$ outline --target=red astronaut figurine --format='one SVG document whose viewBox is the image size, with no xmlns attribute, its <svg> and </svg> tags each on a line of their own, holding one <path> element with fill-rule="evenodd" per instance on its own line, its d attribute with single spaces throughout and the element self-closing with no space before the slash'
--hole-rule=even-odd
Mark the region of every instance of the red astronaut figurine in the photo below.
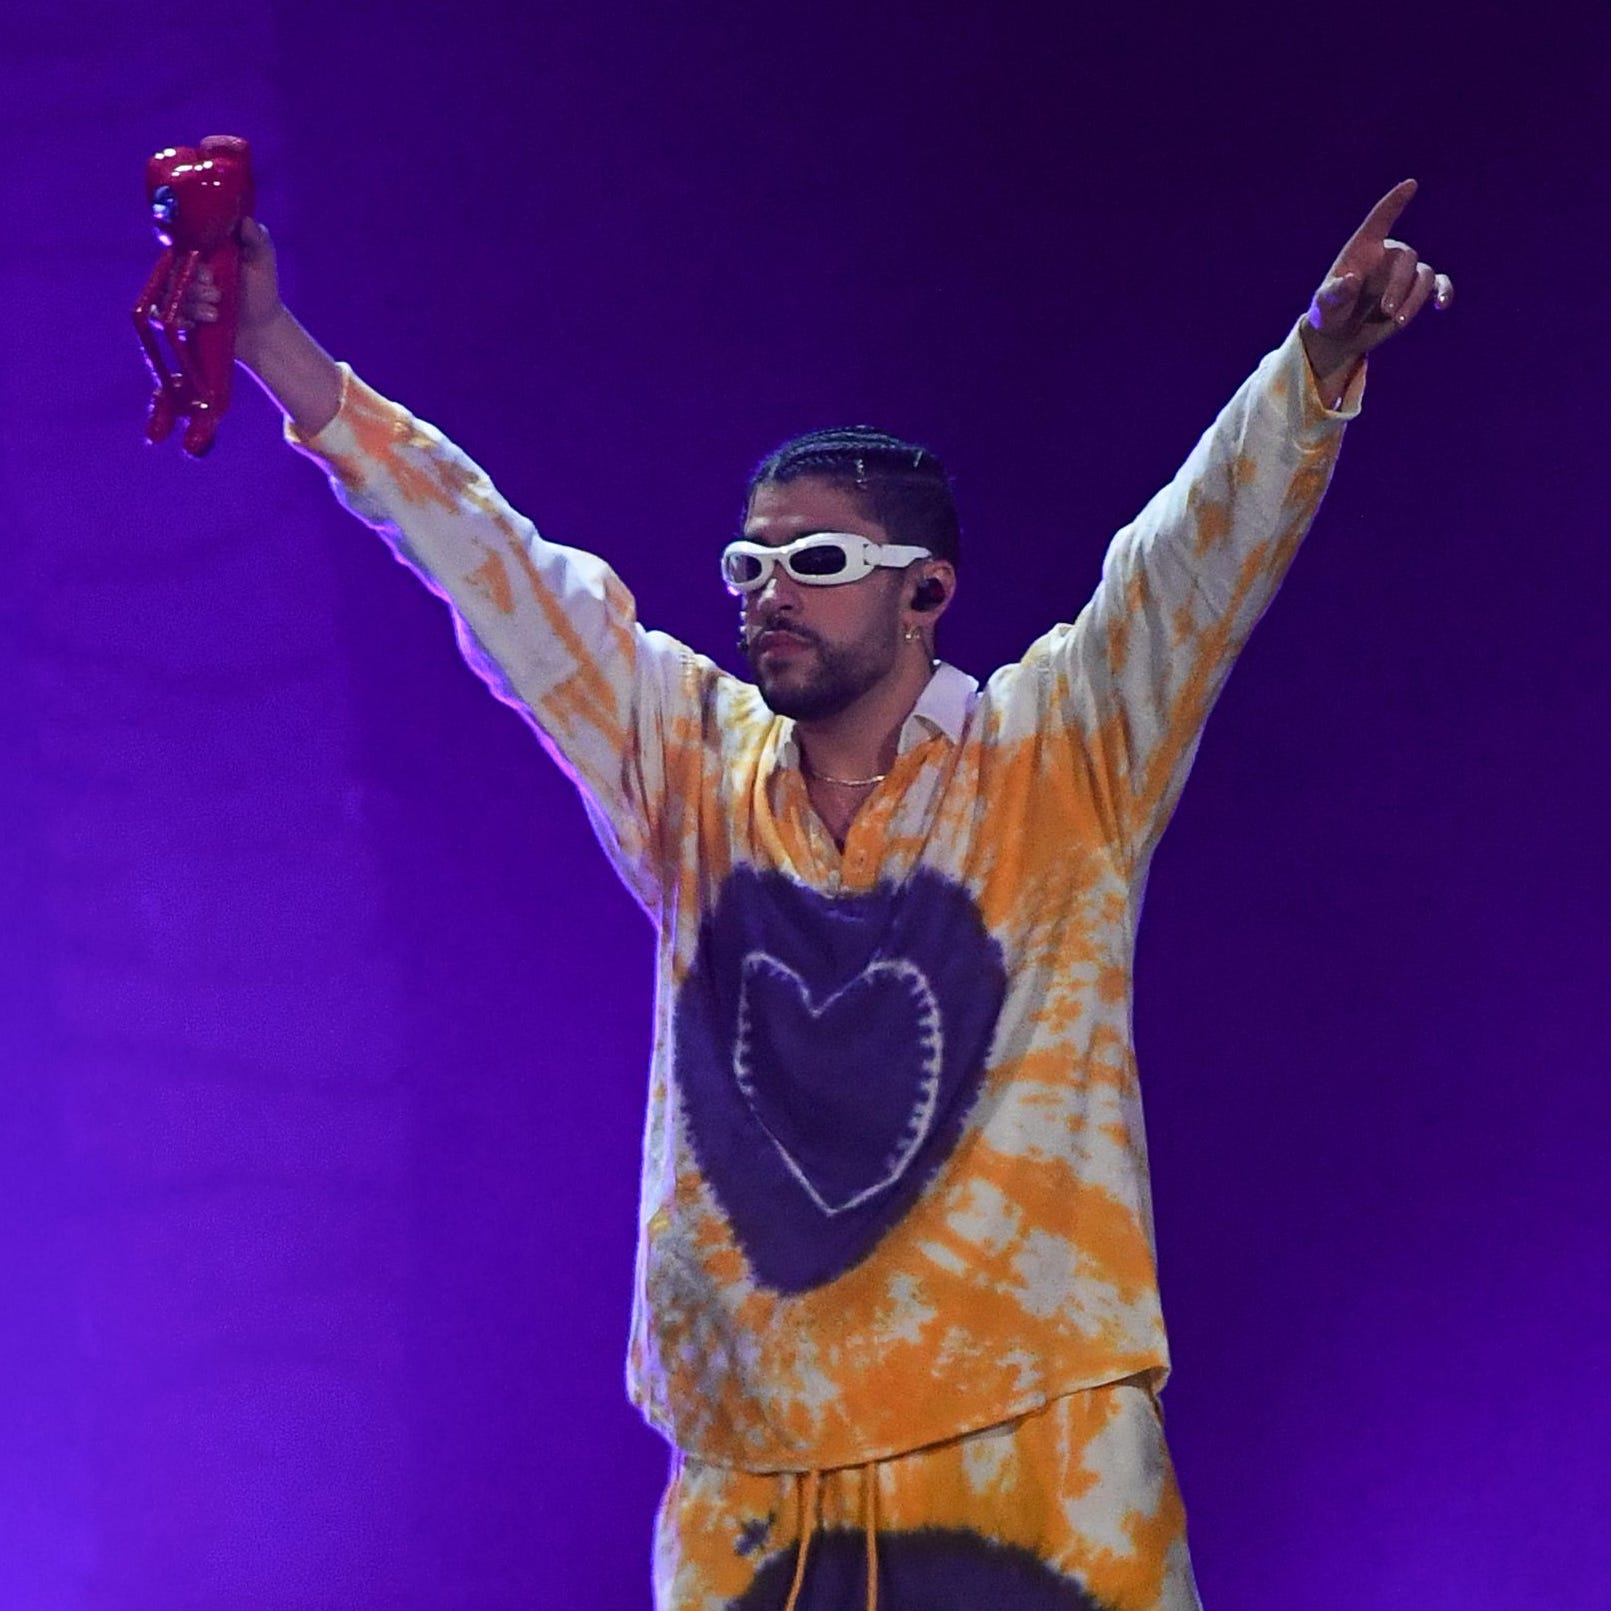
<svg viewBox="0 0 1611 1611">
<path fill-rule="evenodd" d="M 181 442 L 186 452 L 198 458 L 211 447 L 219 420 L 229 403 L 239 299 L 239 223 L 253 213 L 254 195 L 247 141 L 233 136 L 209 136 L 197 147 L 168 148 L 153 155 L 146 164 L 146 190 L 157 233 L 165 249 L 133 310 L 135 325 L 157 388 L 151 404 L 146 434 L 153 443 L 165 439 L 178 416 L 188 420 Z M 221 293 L 216 322 L 181 328 L 179 311 L 185 292 L 204 263 Z M 158 331 L 166 337 L 173 361 L 164 354 Z"/>
</svg>

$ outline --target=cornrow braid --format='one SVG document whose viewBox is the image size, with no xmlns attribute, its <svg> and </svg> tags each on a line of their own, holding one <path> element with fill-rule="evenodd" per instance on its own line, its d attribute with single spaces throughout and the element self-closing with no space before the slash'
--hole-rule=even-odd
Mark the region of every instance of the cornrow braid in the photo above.
<svg viewBox="0 0 1611 1611">
<path fill-rule="evenodd" d="M 941 460 L 930 449 L 867 426 L 850 426 L 807 433 L 785 442 L 755 466 L 746 488 L 746 508 L 760 484 L 815 477 L 855 492 L 869 517 L 878 522 L 894 542 L 927 547 L 935 557 L 957 564 L 960 545 L 960 524 L 949 477 Z"/>
</svg>

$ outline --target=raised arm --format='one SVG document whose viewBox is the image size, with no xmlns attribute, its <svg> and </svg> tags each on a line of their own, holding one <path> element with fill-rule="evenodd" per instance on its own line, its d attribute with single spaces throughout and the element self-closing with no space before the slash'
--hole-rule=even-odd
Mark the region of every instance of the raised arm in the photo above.
<svg viewBox="0 0 1611 1611">
<path fill-rule="evenodd" d="M 249 220 L 242 230 L 243 262 L 237 360 L 252 373 L 287 417 L 287 438 L 326 469 L 346 506 L 390 541 L 394 553 L 452 608 L 463 655 L 496 695 L 525 715 L 580 787 L 601 839 L 623 878 L 647 907 L 658 899 L 663 877 L 663 814 L 675 794 L 667 768 L 698 768 L 699 711 L 721 674 L 672 639 L 640 628 L 631 595 L 602 559 L 543 540 L 530 521 L 509 506 L 484 471 L 431 426 L 375 392 L 333 359 L 290 314 L 280 297 L 274 250 L 267 230 Z M 188 300 L 185 316 L 204 322 L 214 317 L 216 289 L 202 281 Z"/>
<path fill-rule="evenodd" d="M 1359 409 L 1365 354 L 1411 321 L 1429 301 L 1446 307 L 1453 296 L 1449 282 L 1386 234 L 1416 188 L 1407 180 L 1380 201 L 1340 252 L 1299 326 L 1239 390 L 1175 477 L 1111 543 L 1098 590 L 1075 624 L 1052 629 L 1027 654 L 1049 765 L 1082 771 L 1109 838 L 1128 857 L 1144 861 L 1169 817 L 1206 720 L 1238 652 L 1272 597 L 1327 488 L 1345 424 Z"/>
</svg>

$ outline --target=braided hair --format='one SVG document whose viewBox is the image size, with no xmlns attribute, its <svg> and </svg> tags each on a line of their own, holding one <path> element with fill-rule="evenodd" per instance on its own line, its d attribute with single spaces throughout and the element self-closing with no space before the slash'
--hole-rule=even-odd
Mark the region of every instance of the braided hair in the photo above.
<svg viewBox="0 0 1611 1611">
<path fill-rule="evenodd" d="M 957 564 L 960 544 L 960 524 L 949 477 L 941 460 L 927 448 L 864 425 L 810 432 L 787 441 L 762 460 L 751 473 L 745 492 L 746 508 L 760 484 L 808 478 L 821 479 L 853 492 L 869 517 L 877 522 L 894 542 L 926 547 L 936 557 Z"/>
</svg>

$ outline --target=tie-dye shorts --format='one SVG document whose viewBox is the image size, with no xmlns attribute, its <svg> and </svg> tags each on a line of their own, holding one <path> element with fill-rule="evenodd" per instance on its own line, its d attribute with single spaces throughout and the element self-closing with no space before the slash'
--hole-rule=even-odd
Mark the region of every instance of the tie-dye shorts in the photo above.
<svg viewBox="0 0 1611 1611">
<path fill-rule="evenodd" d="M 658 1520 L 655 1563 L 656 1611 L 1103 1611 L 1200 1611 L 1186 1546 L 1184 1515 L 1155 1400 L 1142 1383 L 1128 1381 L 1066 1396 L 1027 1417 L 873 1464 L 811 1473 L 752 1473 L 676 1457 Z"/>
</svg>

